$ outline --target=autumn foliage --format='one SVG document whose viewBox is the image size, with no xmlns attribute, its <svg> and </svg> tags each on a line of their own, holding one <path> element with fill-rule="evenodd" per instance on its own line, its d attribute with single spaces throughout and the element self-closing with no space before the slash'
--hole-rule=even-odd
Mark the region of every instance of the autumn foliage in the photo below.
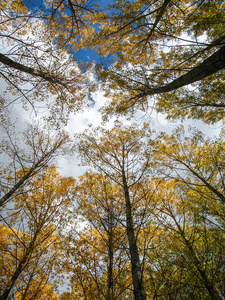
<svg viewBox="0 0 225 300">
<path fill-rule="evenodd" d="M 89 300 L 204 299 L 221 300 L 225 298 L 225 233 L 225 205 L 224 78 L 223 70 L 225 66 L 224 3 L 218 0 L 202 1 L 141 0 L 127 1 L 114 0 L 103 10 L 102 3 L 84 0 L 53 0 L 39 1 L 3 0 L 0 4 L 0 75 L 6 89 L 0 96 L 0 124 L 1 128 L 0 161 L 0 300 Z M 98 89 L 103 89 L 108 101 L 101 109 L 105 122 L 113 116 L 118 117 L 112 128 L 90 126 L 82 133 L 72 138 L 63 129 L 70 117 L 87 106 L 90 95 Z M 134 123 L 118 121 L 122 115 L 132 117 L 139 111 L 162 113 L 167 119 L 183 121 L 183 125 L 169 132 L 155 132 L 151 121 Z M 57 168 L 58 160 L 75 152 L 86 171 L 76 179 L 62 176 Z M 18 103 L 33 116 L 44 115 L 41 122 L 31 122 L 21 129 L 10 113 Z M 206 124 L 217 124 L 221 132 L 211 139 L 198 129 L 185 126 L 186 119 L 202 120 Z M 100 62 L 87 64 L 76 59 L 77 51 L 90 49 L 98 52 Z M 71 164 L 71 169 L 77 168 L 74 160 Z"/>
</svg>

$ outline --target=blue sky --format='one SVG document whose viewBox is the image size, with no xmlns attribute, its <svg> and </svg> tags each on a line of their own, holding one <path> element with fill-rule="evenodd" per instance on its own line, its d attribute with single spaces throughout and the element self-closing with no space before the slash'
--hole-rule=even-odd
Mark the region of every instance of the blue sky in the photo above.
<svg viewBox="0 0 225 300">
<path fill-rule="evenodd" d="M 110 58 L 106 59 L 108 58 L 99 57 L 99 56 L 97 52 L 90 49 L 86 50 L 81 49 L 74 53 L 74 55 L 77 59 L 86 63 L 92 62 L 94 61 L 100 63 L 103 59 L 106 64 L 107 61 L 107 64 L 110 63 Z M 38 9 L 44 9 L 43 0 L 24 0 L 25 5 L 30 9 L 34 11 Z M 113 4 L 114 0 L 92 0 L 92 3 L 98 3 L 100 9 L 107 9 L 107 5 L 112 4 Z"/>
</svg>

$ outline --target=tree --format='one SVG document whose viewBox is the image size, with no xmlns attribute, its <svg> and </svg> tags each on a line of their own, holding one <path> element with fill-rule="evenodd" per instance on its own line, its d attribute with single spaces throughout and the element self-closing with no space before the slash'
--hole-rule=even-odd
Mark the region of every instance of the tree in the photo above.
<svg viewBox="0 0 225 300">
<path fill-rule="evenodd" d="M 70 141 L 68 136 L 65 132 L 53 133 L 47 127 L 42 130 L 39 128 L 38 124 L 28 125 L 27 129 L 23 133 L 15 132 L 14 125 L 10 123 L 6 125 L 3 121 L 2 125 L 3 129 L 3 136 L 0 150 L 5 162 L 2 166 L 1 177 L 0 181 L 1 187 L 1 191 L 0 206 L 2 206 L 9 202 L 16 193 L 20 194 L 21 190 L 34 175 L 44 169 L 58 156 L 64 154 L 69 153 L 70 149 L 69 145 Z M 21 146 L 21 141 L 23 141 L 23 145 Z"/>
<path fill-rule="evenodd" d="M 172 268 L 167 266 L 161 261 L 159 270 L 165 270 L 159 274 L 161 282 L 163 278 L 163 272 L 174 274 L 171 278 L 165 279 L 164 286 L 159 289 L 155 289 L 156 294 L 161 295 L 165 292 L 164 288 L 168 289 L 172 296 L 178 288 L 183 292 L 185 285 L 188 289 L 184 293 L 194 293 L 196 286 L 204 286 L 205 291 L 198 291 L 201 298 L 222 299 L 225 291 L 221 287 L 221 282 L 223 282 L 223 256 L 221 246 L 224 235 L 223 231 L 224 225 L 224 167 L 223 163 L 224 147 L 223 138 L 205 139 L 204 135 L 197 130 L 189 130 L 189 137 L 185 137 L 184 128 L 180 127 L 171 135 L 161 133 L 156 140 L 150 142 L 152 149 L 152 158 L 156 170 L 155 175 L 158 179 L 160 183 L 152 196 L 153 209 L 150 213 L 156 218 L 156 222 L 160 227 L 164 227 L 166 236 L 163 239 L 165 253 L 170 253 L 176 262 L 176 267 Z M 151 276 L 155 275 L 153 263 Z M 170 254 L 165 254 L 165 259 L 169 260 L 168 255 Z M 197 283 L 200 276 L 201 283 Z M 162 254 L 158 255 L 162 260 Z M 182 268 L 184 268 L 184 272 L 182 276 Z M 207 289 L 208 295 L 204 295 Z M 194 297 L 192 294 L 187 297 Z M 192 264 L 195 269 L 191 269 Z"/>
<path fill-rule="evenodd" d="M 158 174 L 162 174 L 168 178 L 173 178 L 186 184 L 190 188 L 197 192 L 207 199 L 211 199 L 216 203 L 224 204 L 225 200 L 224 195 L 224 167 L 223 162 L 224 158 L 224 144 L 223 137 L 213 139 L 207 138 L 207 140 L 200 131 L 189 128 L 190 137 L 185 137 L 185 132 L 183 127 L 178 127 L 171 136 L 164 134 L 159 135 L 158 140 L 154 142 L 154 157 L 158 165 L 162 167 L 157 169 Z"/>
<path fill-rule="evenodd" d="M 9 88 L 16 97 L 12 102 L 21 100 L 26 107 L 30 104 L 37 114 L 36 101 L 45 102 L 45 106 L 50 108 L 52 118 L 56 121 L 66 121 L 68 116 L 71 111 L 76 112 L 83 104 L 89 92 L 89 87 L 87 84 L 89 76 L 85 71 L 81 71 L 79 65 L 71 55 L 67 49 L 68 43 L 61 42 L 63 36 L 68 41 L 70 38 L 75 50 L 78 38 L 77 34 L 81 29 L 81 23 L 83 26 L 82 15 L 86 10 L 90 11 L 94 8 L 89 3 L 80 5 L 71 1 L 47 1 L 37 10 L 28 8 L 24 1 L 12 0 L 2 2 L 0 7 L 1 33 L 1 43 L 5 48 L 4 52 L 0 54 L 0 75 L 7 83 Z M 66 32 L 70 35 L 66 37 Z M 6 102 L 5 105 L 12 104 Z"/>
<path fill-rule="evenodd" d="M 14 196 L 14 206 L 8 214 L 8 216 L 1 215 L 1 219 L 7 226 L 8 237 L 1 248 L 3 260 L 2 258 L 1 294 L 0 299 L 6 299 L 15 294 L 23 299 L 27 299 L 32 296 L 35 299 L 40 299 L 42 292 L 46 289 L 45 285 L 52 281 L 56 274 L 60 272 L 60 268 L 59 259 L 61 251 L 59 241 L 60 223 L 66 220 L 70 210 L 70 197 L 74 182 L 71 178 L 63 178 L 58 174 L 53 166 L 36 175 L 33 181 L 28 184 L 24 187 L 24 193 Z M 19 229 L 13 229 L 14 226 Z"/>
<path fill-rule="evenodd" d="M 117 1 L 110 6 L 111 10 L 109 14 L 102 17 L 101 30 L 96 33 L 96 37 L 91 36 L 88 45 L 93 45 L 101 54 L 114 56 L 116 62 L 108 68 L 98 68 L 99 75 L 106 84 L 106 94 L 112 95 L 112 90 L 115 90 L 110 108 L 114 112 L 132 111 L 133 107 L 144 109 L 148 106 L 148 96 L 171 92 L 187 85 L 201 81 L 210 75 L 217 73 L 225 67 L 225 57 L 224 34 L 222 28 L 223 12 L 223 4 L 219 1 L 192 1 L 177 3 L 168 0 L 160 1 L 137 1 Z M 161 97 L 160 108 L 164 104 Z M 213 102 L 205 106 L 215 106 Z M 214 75 L 208 79 L 213 82 Z"/>
<path fill-rule="evenodd" d="M 138 224 L 134 224 L 134 216 L 135 208 L 142 197 L 143 196 L 141 186 L 149 166 L 149 158 L 148 153 L 144 147 L 143 139 L 145 134 L 143 130 L 138 130 L 133 126 L 123 128 L 122 124 L 118 123 L 112 130 L 105 130 L 100 128 L 94 132 L 85 133 L 81 136 L 81 140 L 79 144 L 79 151 L 82 158 L 86 164 L 92 165 L 105 174 L 110 179 L 116 183 L 122 189 L 123 193 L 125 207 L 126 221 L 126 230 L 129 246 L 129 250 L 131 262 L 133 284 L 134 288 L 134 295 L 135 299 L 146 299 L 146 295 L 144 287 L 143 276 L 137 242 L 137 238 L 138 232 L 135 232 L 135 228 L 138 228 Z"/>
<path fill-rule="evenodd" d="M 76 213 L 79 220 L 75 236 L 72 229 L 70 236 L 70 241 L 74 246 L 70 246 L 68 251 L 72 274 L 71 279 L 72 288 L 77 298 L 80 294 L 87 299 L 92 299 L 92 297 L 109 300 L 121 299 L 128 296 L 131 297 L 130 292 L 131 279 L 129 275 L 130 264 L 127 254 L 127 240 L 124 225 L 124 207 L 122 199 L 122 191 L 111 182 L 105 175 L 96 173 L 87 173 L 83 176 L 80 176 L 75 195 L 77 204 Z M 79 223 L 85 224 L 82 229 L 79 229 Z M 96 296 L 94 291 L 99 292 Z"/>
<path fill-rule="evenodd" d="M 172 285 L 171 294 L 176 293 L 177 289 L 188 297 L 195 298 L 198 294 L 200 298 L 223 299 L 224 291 L 221 284 L 223 281 L 224 273 L 221 267 L 223 264 L 223 250 L 221 247 L 224 236 L 223 232 L 214 224 L 209 225 L 206 218 L 205 204 L 202 200 L 201 196 L 197 196 L 193 191 L 186 187 L 184 183 L 177 182 L 176 180 L 166 180 L 159 185 L 157 190 L 153 197 L 152 201 L 156 201 L 156 208 L 154 214 L 157 221 L 165 231 L 161 243 L 165 243 L 163 247 L 164 255 L 168 255 L 166 259 L 170 260 L 169 255 L 173 260 L 173 273 L 171 270 L 171 278 L 168 279 L 166 286 L 156 293 L 159 294 L 165 292 L 164 288 L 168 288 L 168 281 Z M 173 279 L 176 279 L 176 285 L 173 284 Z M 177 279 L 176 273 L 180 274 Z M 161 262 L 162 266 L 166 262 Z"/>
</svg>

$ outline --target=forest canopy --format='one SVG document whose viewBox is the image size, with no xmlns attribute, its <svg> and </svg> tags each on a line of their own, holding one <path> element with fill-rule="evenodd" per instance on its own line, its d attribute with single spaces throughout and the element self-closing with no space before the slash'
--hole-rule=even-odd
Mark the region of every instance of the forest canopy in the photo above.
<svg viewBox="0 0 225 300">
<path fill-rule="evenodd" d="M 204 299 L 224 299 L 225 229 L 225 147 L 224 136 L 225 90 L 224 86 L 225 50 L 225 3 L 217 0 L 176 1 L 168 0 L 112 0 L 108 1 L 76 0 L 3 0 L 0 4 L 0 77 L 2 88 L 0 96 L 0 118 L 1 132 L 0 157 L 1 161 L 0 180 L 0 300 L 71 299 L 89 300 Z M 95 106 L 101 91 L 107 99 L 101 109 L 103 126 L 88 125 L 84 131 L 72 136 L 68 122 L 89 107 L 90 112 Z M 152 111 L 180 124 L 171 131 L 162 132 L 155 129 L 152 120 L 148 115 Z M 78 178 L 62 175 L 58 164 L 64 157 L 70 157 L 70 169 L 78 169 L 78 164 L 84 166 L 86 171 L 80 172 Z M 209 130 L 214 123 L 220 129 L 213 138 L 202 133 L 200 128 L 187 127 L 187 119 L 202 122 Z M 22 126 L 14 118 L 14 111 L 19 105 L 29 122 Z M 85 52 L 91 56 L 94 52 L 97 60 L 88 61 L 81 54 Z M 144 121 L 134 119 L 137 112 L 143 116 Z"/>
</svg>

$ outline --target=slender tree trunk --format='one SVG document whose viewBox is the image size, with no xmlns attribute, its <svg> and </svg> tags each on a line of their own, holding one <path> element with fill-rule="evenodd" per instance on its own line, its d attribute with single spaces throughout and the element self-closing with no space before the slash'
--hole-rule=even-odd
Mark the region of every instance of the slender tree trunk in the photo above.
<svg viewBox="0 0 225 300">
<path fill-rule="evenodd" d="M 129 245 L 129 249 L 131 257 L 132 276 L 134 289 L 134 296 L 135 300 L 146 300 L 146 293 L 144 287 L 142 274 L 139 255 L 136 241 L 133 222 L 132 215 L 130 197 L 125 174 L 124 170 L 122 170 L 123 176 L 123 186 L 125 199 L 126 207 L 126 226 L 127 234 Z"/>
<path fill-rule="evenodd" d="M 211 75 L 224 68 L 225 68 L 225 46 L 221 48 L 212 55 L 205 60 L 199 65 L 194 68 L 182 76 L 176 79 L 170 83 L 164 86 L 157 88 L 145 88 L 142 95 L 151 95 L 163 93 L 172 91 L 192 83 L 196 82 L 205 78 L 210 75 Z"/>
<path fill-rule="evenodd" d="M 147 37 L 146 43 L 146 45 L 148 41 L 149 41 L 153 34 L 155 29 L 160 21 L 164 13 L 166 12 L 168 4 L 172 1 L 170 0 L 164 0 L 163 4 L 162 5 L 159 10 L 159 12 L 152 27 L 150 32 Z"/>
<path fill-rule="evenodd" d="M 225 196 L 221 193 L 214 187 L 203 177 L 201 176 L 193 169 L 187 164 L 184 162 L 178 159 L 175 160 L 177 161 L 183 165 L 195 176 L 203 183 L 204 183 L 204 185 L 216 195 L 218 196 L 223 203 L 225 203 Z"/>
<path fill-rule="evenodd" d="M 6 300 L 8 297 L 18 278 L 22 272 L 26 265 L 29 260 L 30 256 L 32 253 L 34 249 L 34 245 L 37 238 L 38 232 L 37 230 L 31 241 L 24 254 L 17 267 L 10 280 L 2 294 L 0 296 L 0 300 Z"/>
<path fill-rule="evenodd" d="M 0 206 L 3 206 L 6 201 L 22 186 L 27 179 L 31 177 L 36 170 L 41 166 L 45 159 L 44 155 L 33 167 L 29 169 L 29 170 L 20 180 L 20 181 L 13 186 L 8 193 L 5 194 L 0 200 Z"/>
<path fill-rule="evenodd" d="M 108 300 L 112 300 L 114 299 L 113 282 L 113 242 L 112 227 L 113 223 L 112 225 L 113 218 L 112 220 L 112 214 L 110 211 L 110 218 L 109 223 L 110 229 L 109 227 L 108 248 L 109 261 L 108 264 L 108 283 L 107 294 L 107 298 Z"/>
<path fill-rule="evenodd" d="M 0 199 L 0 207 L 3 206 L 10 197 L 24 184 L 26 180 L 33 176 L 38 170 L 46 165 L 49 160 L 51 156 L 57 149 L 61 147 L 64 142 L 64 139 L 62 139 L 48 152 L 43 154 L 42 156 L 29 170 L 20 180 L 20 181 L 13 186 L 8 193 L 7 193 L 1 198 Z"/>
<path fill-rule="evenodd" d="M 193 262 L 201 277 L 202 281 L 210 296 L 212 300 L 222 300 L 218 293 L 214 287 L 213 283 L 209 280 L 207 275 L 202 266 L 191 244 L 187 238 L 186 237 L 182 229 L 176 221 L 175 219 L 176 224 L 181 235 L 184 243 L 187 247 L 191 256 Z"/>
</svg>

